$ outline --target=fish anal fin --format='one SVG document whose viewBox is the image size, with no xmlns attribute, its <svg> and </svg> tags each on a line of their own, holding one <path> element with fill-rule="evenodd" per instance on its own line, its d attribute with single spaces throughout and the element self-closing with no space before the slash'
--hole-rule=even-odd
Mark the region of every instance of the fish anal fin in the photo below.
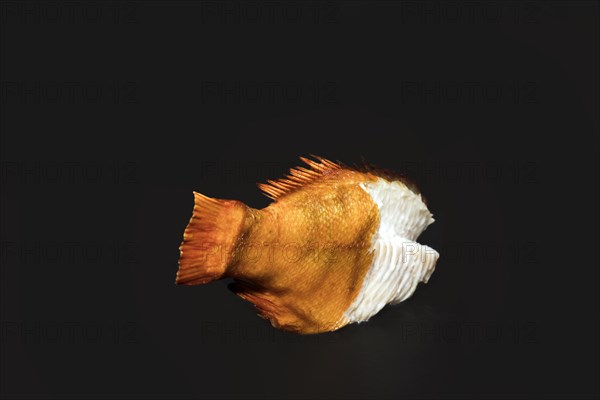
<svg viewBox="0 0 600 400">
<path fill-rule="evenodd" d="M 243 299 L 253 304 L 258 311 L 261 318 L 269 320 L 274 327 L 288 331 L 300 332 L 300 327 L 298 323 L 297 318 L 293 312 L 282 304 L 277 297 L 261 290 L 240 282 L 236 280 L 235 282 L 227 286 L 230 290 Z"/>
</svg>

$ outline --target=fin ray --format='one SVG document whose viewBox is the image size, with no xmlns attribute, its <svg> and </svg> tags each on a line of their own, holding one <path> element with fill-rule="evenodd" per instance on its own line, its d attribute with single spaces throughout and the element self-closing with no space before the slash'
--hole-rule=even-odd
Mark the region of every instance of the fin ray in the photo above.
<svg viewBox="0 0 600 400">
<path fill-rule="evenodd" d="M 232 256 L 231 255 L 242 229 L 247 208 L 243 203 L 232 200 L 217 200 L 194 192 L 194 207 L 192 217 L 184 233 L 184 238 L 180 248 L 179 267 L 176 278 L 176 283 L 188 285 L 204 284 L 220 278 L 225 274 Z"/>
<path fill-rule="evenodd" d="M 321 178 L 324 174 L 330 171 L 341 169 L 342 165 L 319 156 L 311 155 L 314 159 L 318 160 L 318 162 L 305 157 L 300 157 L 300 159 L 311 168 L 297 167 L 290 169 L 289 174 L 283 178 L 276 180 L 267 180 L 267 183 L 262 183 L 258 185 L 265 195 L 271 199 L 276 200 L 304 186 L 314 182 Z"/>
</svg>

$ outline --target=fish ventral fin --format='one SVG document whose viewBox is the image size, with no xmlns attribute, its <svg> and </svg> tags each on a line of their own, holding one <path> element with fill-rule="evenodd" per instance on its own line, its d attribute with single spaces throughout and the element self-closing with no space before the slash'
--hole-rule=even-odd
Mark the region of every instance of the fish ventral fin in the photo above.
<svg viewBox="0 0 600 400">
<path fill-rule="evenodd" d="M 301 167 L 291 168 L 289 173 L 286 177 L 276 180 L 268 180 L 267 183 L 261 183 L 257 185 L 267 197 L 276 200 L 304 186 L 316 181 L 329 172 L 344 168 L 340 164 L 312 154 L 310 156 L 318 161 L 303 157 L 299 159 L 309 166 L 309 168 Z"/>
</svg>

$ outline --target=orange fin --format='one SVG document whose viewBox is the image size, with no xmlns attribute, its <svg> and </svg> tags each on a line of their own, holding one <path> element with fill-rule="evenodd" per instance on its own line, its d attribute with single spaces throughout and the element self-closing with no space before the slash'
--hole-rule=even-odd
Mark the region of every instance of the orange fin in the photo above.
<svg viewBox="0 0 600 400">
<path fill-rule="evenodd" d="M 286 307 L 281 305 L 276 296 L 270 295 L 256 288 L 251 283 L 242 281 L 235 279 L 233 284 L 227 285 L 230 290 L 243 299 L 253 304 L 259 312 L 259 316 L 264 319 L 268 319 L 272 325 L 278 328 L 296 332 L 300 332 L 301 328 L 293 312 Z"/>
<path fill-rule="evenodd" d="M 267 183 L 262 183 L 258 185 L 267 197 L 276 200 L 298 189 L 319 179 L 328 172 L 342 168 L 343 167 L 339 164 L 318 156 L 310 155 L 320 162 L 317 162 L 300 156 L 301 160 L 311 168 L 298 167 L 290 169 L 289 175 L 284 178 L 276 180 L 268 180 Z"/>
<path fill-rule="evenodd" d="M 195 203 L 192 217 L 184 233 L 184 239 L 180 247 L 179 268 L 176 279 L 177 284 L 193 285 L 206 283 L 223 277 L 231 261 L 236 246 L 243 227 L 248 208 L 242 203 L 238 201 L 213 199 L 198 193 L 194 192 Z"/>
</svg>

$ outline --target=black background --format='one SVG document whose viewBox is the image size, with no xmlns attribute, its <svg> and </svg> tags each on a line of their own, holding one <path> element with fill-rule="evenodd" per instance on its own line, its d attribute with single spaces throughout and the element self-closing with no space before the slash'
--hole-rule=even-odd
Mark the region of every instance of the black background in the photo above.
<svg viewBox="0 0 600 400">
<path fill-rule="evenodd" d="M 318 2 L 184 2 L 2 2 L 1 74 L 2 248 L 2 337 L 1 390 L 2 398 L 397 398 L 598 397 L 598 6 L 596 2 Z M 203 287 L 174 286 L 180 240 L 193 206 L 192 189 L 216 198 L 235 198 L 260 209 L 269 203 L 254 184 L 278 177 L 300 162 L 296 157 L 313 153 L 353 165 L 364 160 L 411 176 L 427 198 L 436 221 L 418 240 L 440 251 L 441 258 L 429 284 L 420 286 L 411 300 L 383 310 L 369 322 L 324 335 L 301 336 L 275 331 L 220 281 Z"/>
</svg>

